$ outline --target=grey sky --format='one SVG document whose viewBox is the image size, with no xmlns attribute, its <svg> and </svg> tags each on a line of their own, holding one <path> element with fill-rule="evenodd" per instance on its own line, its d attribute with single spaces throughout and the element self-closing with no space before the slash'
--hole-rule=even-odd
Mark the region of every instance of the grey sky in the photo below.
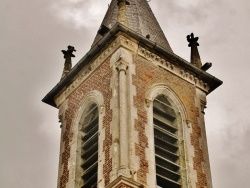
<svg viewBox="0 0 250 188">
<path fill-rule="evenodd" d="M 1 82 L 0 99 L 1 103 L 0 114 L 0 180 L 1 188 L 49 188 L 56 187 L 59 150 L 60 131 L 56 109 L 41 102 L 41 100 L 58 82 L 62 73 L 64 59 L 60 50 L 65 49 L 69 44 L 74 46 L 77 50 L 74 65 L 88 51 L 111 0 L 0 0 L 0 56 L 1 60 L 0 77 Z M 208 96 L 208 107 L 206 111 L 206 124 L 214 188 L 249 188 L 250 160 L 250 152 L 249 148 L 250 138 L 250 106 L 249 71 L 250 67 L 249 63 L 250 55 L 249 47 L 250 41 L 250 2 L 246 0 L 237 1 L 233 0 L 151 0 L 150 4 L 174 52 L 185 59 L 189 60 L 190 50 L 187 46 L 186 35 L 192 32 L 200 38 L 200 54 L 203 62 L 212 62 L 213 66 L 208 72 L 223 80 L 224 84 Z"/>
</svg>

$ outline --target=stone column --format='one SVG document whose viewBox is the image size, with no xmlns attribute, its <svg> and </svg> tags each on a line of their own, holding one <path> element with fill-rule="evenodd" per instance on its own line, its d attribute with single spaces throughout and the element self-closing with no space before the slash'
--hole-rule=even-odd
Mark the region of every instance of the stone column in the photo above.
<svg viewBox="0 0 250 188">
<path fill-rule="evenodd" d="M 123 176 L 129 177 L 130 176 L 130 172 L 128 168 L 128 132 L 127 117 L 128 119 L 127 112 L 127 84 L 126 71 L 128 67 L 127 63 L 121 60 L 117 64 L 117 68 L 119 72 L 119 126 L 120 146 L 120 165 L 119 167 L 118 176 L 122 175 Z"/>
</svg>

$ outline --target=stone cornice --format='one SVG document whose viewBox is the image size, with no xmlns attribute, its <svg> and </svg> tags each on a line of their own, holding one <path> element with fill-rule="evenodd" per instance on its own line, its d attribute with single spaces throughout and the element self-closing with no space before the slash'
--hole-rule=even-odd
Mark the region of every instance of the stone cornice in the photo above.
<svg viewBox="0 0 250 188">
<path fill-rule="evenodd" d="M 138 44 L 144 46 L 148 49 L 152 49 L 156 54 L 160 54 L 178 65 L 183 68 L 182 75 L 188 77 L 188 73 L 205 82 L 209 85 L 209 91 L 206 93 L 208 94 L 222 84 L 222 81 L 194 66 L 185 60 L 181 58 L 172 52 L 167 50 L 156 43 L 137 33 L 125 26 L 119 23 L 117 23 L 107 34 L 90 49 L 90 50 L 55 87 L 44 97 L 42 101 L 46 103 L 55 107 L 59 107 L 58 106 L 55 101 L 56 98 L 61 95 L 61 93 L 65 91 L 65 88 L 72 87 L 66 92 L 71 94 L 71 90 L 80 85 L 72 84 L 75 80 L 76 77 L 83 77 L 92 73 L 96 65 L 104 62 L 104 59 L 116 49 L 121 46 L 131 51 L 135 52 L 138 48 Z M 98 59 L 93 61 L 96 57 L 97 54 L 100 54 L 100 51 L 103 51 L 101 55 L 99 55 Z M 124 37 L 117 44 L 116 42 L 119 37 Z M 80 80 L 83 78 L 78 78 L 76 79 Z M 203 82 L 198 84 L 203 85 Z"/>
<path fill-rule="evenodd" d="M 158 66 L 170 72 L 184 80 L 194 85 L 198 88 L 202 90 L 206 93 L 208 93 L 210 88 L 208 84 L 204 82 L 200 79 L 196 77 L 194 73 L 191 72 L 186 70 L 181 67 L 162 58 L 146 49 L 140 46 L 139 47 L 138 54 L 143 57 L 150 61 L 157 66 Z"/>
</svg>

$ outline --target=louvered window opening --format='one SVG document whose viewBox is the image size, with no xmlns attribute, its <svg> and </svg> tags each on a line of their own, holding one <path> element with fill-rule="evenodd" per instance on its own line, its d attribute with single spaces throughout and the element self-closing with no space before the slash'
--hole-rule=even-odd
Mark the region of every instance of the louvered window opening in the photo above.
<svg viewBox="0 0 250 188">
<path fill-rule="evenodd" d="M 94 105 L 92 105 L 87 113 L 84 118 L 83 123 L 82 130 L 84 134 L 82 138 L 83 143 L 82 148 L 82 156 L 83 161 L 82 165 L 83 171 L 82 180 L 83 178 L 83 184 L 82 188 L 97 188 L 97 183 L 98 163 L 98 123 L 99 119 L 98 114 L 98 107 L 95 103 Z"/>
<path fill-rule="evenodd" d="M 179 161 L 178 130 L 178 126 L 176 123 L 176 114 L 173 108 L 167 99 L 162 95 L 160 95 L 154 100 L 153 105 L 153 113 L 154 133 L 155 149 L 156 171 L 156 179 L 158 188 L 181 188 L 181 178 Z"/>
</svg>

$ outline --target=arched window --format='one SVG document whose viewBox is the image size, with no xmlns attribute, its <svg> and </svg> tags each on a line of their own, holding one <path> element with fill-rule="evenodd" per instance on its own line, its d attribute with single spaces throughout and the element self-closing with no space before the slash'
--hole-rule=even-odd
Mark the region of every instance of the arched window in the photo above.
<svg viewBox="0 0 250 188">
<path fill-rule="evenodd" d="M 179 116 L 176 110 L 175 106 L 171 105 L 171 101 L 164 95 L 158 95 L 153 102 L 153 112 L 154 134 L 155 151 L 156 171 L 156 179 L 158 188 L 182 188 L 181 177 L 181 170 L 180 149 L 180 144 L 179 137 L 180 139 L 179 130 Z"/>
<path fill-rule="evenodd" d="M 81 166 L 83 170 L 82 180 L 83 178 L 83 184 L 81 188 L 97 188 L 97 184 L 98 164 L 98 128 L 99 118 L 98 107 L 95 103 L 89 106 L 89 107 L 85 112 L 82 118 L 81 123 L 81 128 L 83 133 L 82 140 L 82 145 L 81 147 L 82 153 L 81 157 L 83 162 Z"/>
</svg>

